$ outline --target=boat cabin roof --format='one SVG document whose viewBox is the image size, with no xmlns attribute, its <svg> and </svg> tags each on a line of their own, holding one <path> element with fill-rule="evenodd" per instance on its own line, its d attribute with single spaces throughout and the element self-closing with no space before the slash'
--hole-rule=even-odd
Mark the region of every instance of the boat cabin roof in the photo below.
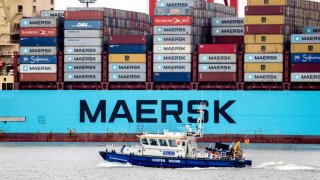
<svg viewBox="0 0 320 180">
<path fill-rule="evenodd" d="M 149 134 L 149 133 L 138 136 L 141 138 L 149 138 L 147 139 L 153 138 L 160 139 L 158 138 L 165 139 L 185 139 L 186 137 L 185 133 L 175 132 L 165 132 L 162 134 Z"/>
</svg>

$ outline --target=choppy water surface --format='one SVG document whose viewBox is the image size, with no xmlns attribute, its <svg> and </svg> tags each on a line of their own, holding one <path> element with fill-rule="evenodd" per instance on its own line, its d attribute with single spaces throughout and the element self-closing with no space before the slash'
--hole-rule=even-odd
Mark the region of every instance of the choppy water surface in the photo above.
<svg viewBox="0 0 320 180">
<path fill-rule="evenodd" d="M 0 180 L 23 179 L 90 179 L 94 180 L 103 179 L 121 179 L 135 180 L 148 179 L 152 180 L 157 179 L 163 179 L 167 180 L 172 179 L 178 180 L 189 179 L 202 179 L 200 180 L 221 179 L 273 179 L 290 180 L 295 179 L 299 180 L 310 179 L 320 180 L 320 145 L 300 145 L 266 144 L 252 144 L 243 148 L 246 153 L 247 158 L 253 160 L 253 167 L 249 168 L 215 168 L 201 169 L 197 168 L 191 169 L 164 169 L 139 167 L 123 164 L 104 162 L 97 152 L 104 149 L 104 144 L 98 143 L 0 143 Z"/>
</svg>

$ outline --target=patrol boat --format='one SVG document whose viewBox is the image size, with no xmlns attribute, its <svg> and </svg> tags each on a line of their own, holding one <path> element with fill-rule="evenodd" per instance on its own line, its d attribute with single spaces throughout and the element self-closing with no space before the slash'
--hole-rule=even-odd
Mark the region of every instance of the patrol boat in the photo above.
<svg viewBox="0 0 320 180">
<path fill-rule="evenodd" d="M 176 168 L 195 168 L 224 167 L 244 167 L 253 165 L 251 160 L 246 160 L 240 148 L 240 140 L 236 144 L 232 143 L 231 145 L 223 144 L 220 142 L 216 142 L 214 146 L 208 147 L 204 149 L 199 149 L 196 140 L 203 137 L 203 120 L 204 110 L 206 105 L 202 103 L 199 106 L 199 116 L 197 120 L 197 127 L 193 130 L 190 125 L 186 125 L 182 132 L 170 132 L 166 130 L 161 134 L 157 134 L 145 133 L 137 137 L 140 138 L 140 146 L 125 146 L 127 145 L 120 146 L 108 145 L 105 151 L 101 151 L 99 152 L 103 159 L 110 162 L 128 163 L 133 165 L 151 167 Z"/>
</svg>

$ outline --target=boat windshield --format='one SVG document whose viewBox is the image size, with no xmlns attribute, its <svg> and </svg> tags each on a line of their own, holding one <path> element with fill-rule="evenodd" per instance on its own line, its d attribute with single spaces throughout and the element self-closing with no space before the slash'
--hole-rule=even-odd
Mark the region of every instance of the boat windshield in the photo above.
<svg viewBox="0 0 320 180">
<path fill-rule="evenodd" d="M 159 145 L 158 144 L 156 139 L 149 139 L 150 145 L 155 146 Z"/>
<path fill-rule="evenodd" d="M 168 146 L 167 140 L 165 139 L 159 139 L 159 142 L 160 146 Z"/>
<path fill-rule="evenodd" d="M 169 146 L 172 147 L 177 147 L 177 145 L 176 140 L 168 140 L 169 142 Z"/>
<path fill-rule="evenodd" d="M 141 143 L 145 145 L 149 145 L 149 144 L 146 138 L 142 138 L 141 141 Z"/>
</svg>

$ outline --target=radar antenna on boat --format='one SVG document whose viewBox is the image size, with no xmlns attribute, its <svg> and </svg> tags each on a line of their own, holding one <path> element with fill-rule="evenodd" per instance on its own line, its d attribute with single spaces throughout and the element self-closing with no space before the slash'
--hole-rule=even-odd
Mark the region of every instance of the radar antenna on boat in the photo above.
<svg viewBox="0 0 320 180">
<path fill-rule="evenodd" d="M 200 138 L 204 137 L 203 136 L 203 132 L 204 128 L 203 123 L 204 119 L 203 115 L 204 117 L 204 109 L 206 108 L 206 104 L 205 102 L 201 102 L 199 106 L 198 113 L 199 111 L 199 116 L 197 120 L 197 125 L 195 135 L 195 137 Z"/>
</svg>

